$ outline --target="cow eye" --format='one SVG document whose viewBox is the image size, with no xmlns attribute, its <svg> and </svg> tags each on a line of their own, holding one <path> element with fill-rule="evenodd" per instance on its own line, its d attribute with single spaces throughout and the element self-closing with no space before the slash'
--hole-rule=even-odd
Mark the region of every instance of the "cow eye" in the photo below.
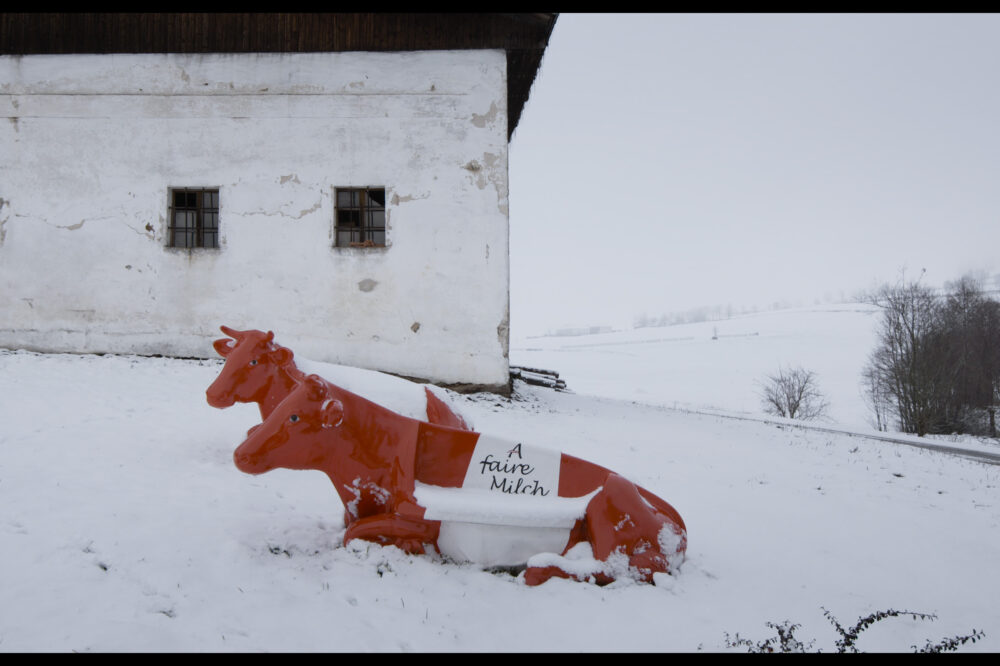
<svg viewBox="0 0 1000 666">
<path fill-rule="evenodd" d="M 293 423 L 298 421 L 299 419 L 298 415 L 296 414 L 292 414 L 290 417 L 290 421 L 293 422 Z"/>
<path fill-rule="evenodd" d="M 254 366 L 258 364 L 258 362 L 256 359 L 252 359 L 249 364 L 250 366 Z"/>
</svg>

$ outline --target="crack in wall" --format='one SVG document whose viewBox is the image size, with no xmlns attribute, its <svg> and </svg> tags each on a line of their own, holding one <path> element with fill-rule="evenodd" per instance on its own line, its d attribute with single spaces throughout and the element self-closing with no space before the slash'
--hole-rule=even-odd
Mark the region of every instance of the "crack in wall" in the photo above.
<svg viewBox="0 0 1000 666">
<path fill-rule="evenodd" d="M 41 219 L 41 222 L 55 228 L 64 230 L 75 231 L 80 229 L 88 222 L 113 219 L 115 218 L 109 215 L 107 216 L 102 216 L 87 218 L 82 218 L 79 222 L 67 225 L 62 225 L 51 223 L 44 219 Z"/>
<path fill-rule="evenodd" d="M 311 207 L 310 208 L 301 210 L 298 214 L 290 214 L 280 210 L 272 212 L 268 212 L 260 209 L 243 213 L 245 215 L 260 215 L 268 217 L 282 217 L 295 220 L 302 219 L 303 217 L 320 209 L 322 205 L 322 200 Z"/>
<path fill-rule="evenodd" d="M 393 195 L 390 200 L 391 204 L 395 206 L 402 203 L 418 200 L 426 199 L 430 197 L 430 192 L 426 192 L 420 195 L 407 195 L 401 196 L 395 193 Z"/>
<path fill-rule="evenodd" d="M 1 218 L 0 219 L 0 246 L 2 246 L 6 235 L 6 224 L 8 221 L 10 216 L 9 213 Z M 0 198 L 0 214 L 5 207 L 9 209 L 11 201 Z"/>
<path fill-rule="evenodd" d="M 155 241 L 155 235 L 153 232 L 153 228 L 151 224 L 147 223 L 143 229 L 138 229 L 134 227 L 126 222 L 124 226 L 138 235 L 146 236 L 148 238 Z"/>
<path fill-rule="evenodd" d="M 501 345 L 503 356 L 505 359 L 509 358 L 509 306 L 505 311 L 504 317 L 498 325 L 497 329 L 498 339 Z"/>
<path fill-rule="evenodd" d="M 44 218 L 25 215 L 14 214 L 13 217 L 31 219 L 55 229 L 71 231 L 77 231 L 84 227 L 87 223 L 105 220 L 120 220 L 127 217 L 124 213 L 117 215 L 110 215 L 82 218 L 79 222 L 63 225 L 53 223 Z M 155 240 L 155 231 L 151 223 L 147 223 L 143 229 L 138 229 L 127 222 L 121 221 L 122 225 L 137 234 L 145 236 L 151 240 Z M 12 216 L 9 214 L 0 219 L 0 245 L 2 245 L 6 235 L 6 225 Z M 10 201 L 0 198 L 0 211 L 10 206 Z"/>
</svg>

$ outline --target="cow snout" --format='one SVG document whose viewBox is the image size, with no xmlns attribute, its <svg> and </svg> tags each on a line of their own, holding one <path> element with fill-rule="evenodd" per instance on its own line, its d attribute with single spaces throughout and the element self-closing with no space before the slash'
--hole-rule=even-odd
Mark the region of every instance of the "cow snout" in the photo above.
<svg viewBox="0 0 1000 666">
<path fill-rule="evenodd" d="M 215 408 L 224 408 L 232 406 L 235 402 L 234 396 L 230 393 L 217 390 L 210 386 L 206 391 L 206 399 L 209 405 Z"/>
<path fill-rule="evenodd" d="M 257 469 L 257 466 L 250 455 L 237 449 L 234 453 L 233 456 L 235 466 L 241 471 L 245 473 L 254 474 L 260 473 L 262 470 Z"/>
</svg>

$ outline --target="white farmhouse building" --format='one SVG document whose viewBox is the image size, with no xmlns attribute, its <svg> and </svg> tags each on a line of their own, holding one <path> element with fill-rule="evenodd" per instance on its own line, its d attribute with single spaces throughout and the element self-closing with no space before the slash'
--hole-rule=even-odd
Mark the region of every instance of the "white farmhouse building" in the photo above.
<svg viewBox="0 0 1000 666">
<path fill-rule="evenodd" d="M 508 146 L 555 21 L 554 14 L 83 14 L 0 14 L 0 331 L 0 347 L 41 351 L 155 354 L 186 357 L 216 357 L 211 345 L 222 325 L 275 331 L 277 340 L 305 358 L 359 366 L 454 386 L 504 391 L 509 384 Z"/>
</svg>

